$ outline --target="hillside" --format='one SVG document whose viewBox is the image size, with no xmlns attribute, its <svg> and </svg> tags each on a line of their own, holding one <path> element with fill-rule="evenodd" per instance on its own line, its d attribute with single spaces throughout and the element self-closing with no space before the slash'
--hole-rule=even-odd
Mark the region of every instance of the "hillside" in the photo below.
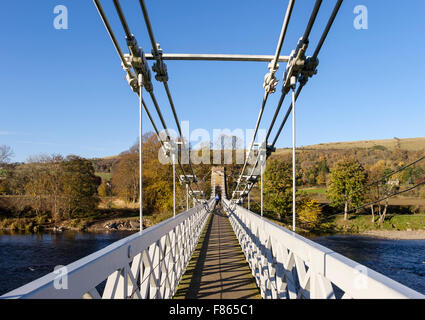
<svg viewBox="0 0 425 320">
<path fill-rule="evenodd" d="M 324 143 L 313 145 L 306 146 L 297 148 L 303 150 L 337 150 L 358 149 L 362 149 L 393 150 L 397 148 L 408 151 L 418 151 L 425 150 L 425 137 L 418 138 L 411 138 L 399 139 L 397 138 L 381 140 L 366 140 L 346 142 L 338 142 Z M 290 148 L 277 149 L 276 153 L 277 155 L 286 153 L 291 152 Z"/>
</svg>

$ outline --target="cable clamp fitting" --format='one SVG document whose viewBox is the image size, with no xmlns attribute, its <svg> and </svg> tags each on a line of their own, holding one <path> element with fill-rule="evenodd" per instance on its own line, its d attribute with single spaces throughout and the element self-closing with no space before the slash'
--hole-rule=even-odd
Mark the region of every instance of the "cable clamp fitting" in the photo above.
<svg viewBox="0 0 425 320">
<path fill-rule="evenodd" d="M 272 62 L 270 62 L 268 66 L 269 71 L 270 72 L 265 75 L 263 87 L 267 93 L 273 93 L 277 90 L 275 89 L 279 81 L 275 76 L 275 74 L 277 71 L 280 65 L 276 64 L 276 68 L 273 68 L 274 62 L 273 60 Z"/>
<path fill-rule="evenodd" d="M 155 79 L 158 81 L 163 82 L 167 82 L 169 78 L 168 77 L 167 67 L 163 60 L 162 61 L 163 51 L 160 47 L 160 44 L 156 44 L 158 54 L 155 54 L 155 50 L 152 50 L 152 52 L 153 58 L 157 61 L 153 64 L 152 69 L 155 73 L 156 71 Z"/>
<path fill-rule="evenodd" d="M 296 77 L 297 80 L 299 76 L 304 67 L 306 60 L 305 54 L 309 44 L 308 40 L 305 40 L 301 37 L 298 43 L 296 50 L 292 51 L 288 62 L 286 68 L 284 75 L 284 83 L 281 91 L 285 94 L 289 92 L 292 86 L 291 83 L 291 77 Z"/>
<path fill-rule="evenodd" d="M 153 86 L 151 80 L 151 75 L 149 67 L 144 53 L 142 49 L 138 46 L 136 38 L 132 35 L 126 38 L 127 42 L 130 52 L 130 54 L 123 55 L 125 58 L 132 67 L 136 74 L 143 74 L 143 85 L 148 92 L 153 92 Z"/>
<path fill-rule="evenodd" d="M 139 92 L 139 88 L 137 79 L 136 77 L 131 70 L 131 65 L 129 61 L 130 57 L 129 55 L 124 55 L 125 63 L 123 61 L 121 64 L 122 68 L 126 73 L 125 80 L 126 78 L 126 80 L 133 92 L 137 93 Z"/>
<path fill-rule="evenodd" d="M 309 79 L 310 78 L 317 74 L 317 68 L 319 64 L 319 60 L 317 58 L 309 57 L 307 57 L 304 66 L 299 77 L 298 81 L 299 81 L 301 85 L 305 85 Z"/>
</svg>

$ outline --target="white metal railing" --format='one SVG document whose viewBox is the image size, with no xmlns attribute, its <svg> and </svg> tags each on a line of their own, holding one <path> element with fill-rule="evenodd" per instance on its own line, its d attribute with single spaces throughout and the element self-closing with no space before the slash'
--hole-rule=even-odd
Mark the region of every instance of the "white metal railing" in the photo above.
<svg viewBox="0 0 425 320">
<path fill-rule="evenodd" d="M 275 299 L 294 298 L 358 298 L 362 299 L 401 298 L 425 298 L 425 296 L 379 273 L 299 235 L 280 226 L 240 206 L 233 204 L 229 201 L 223 200 L 231 223 L 263 298 Z"/>
<path fill-rule="evenodd" d="M 95 298 L 150 298 L 170 298 L 174 295 L 181 277 L 184 273 L 204 227 L 213 205 L 213 199 L 204 204 L 200 205 L 147 229 L 118 241 L 98 251 L 64 267 L 65 273 L 60 273 L 53 272 L 4 295 L 0 298 L 58 298 L 62 299 Z M 66 286 L 57 286 L 64 283 L 66 277 Z"/>
</svg>

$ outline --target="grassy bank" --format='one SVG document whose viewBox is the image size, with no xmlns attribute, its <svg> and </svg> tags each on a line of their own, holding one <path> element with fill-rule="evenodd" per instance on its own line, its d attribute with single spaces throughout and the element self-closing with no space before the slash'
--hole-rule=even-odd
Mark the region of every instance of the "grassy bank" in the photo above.
<svg viewBox="0 0 425 320">
<path fill-rule="evenodd" d="M 64 218 L 60 221 L 56 221 L 49 215 L 36 215 L 30 212 L 26 212 L 17 217 L 13 216 L 0 215 L 0 231 L 36 233 L 42 231 L 63 230 L 98 232 L 104 232 L 112 230 L 121 230 L 134 231 L 139 230 L 139 211 L 138 204 L 127 203 L 118 199 L 104 199 L 96 210 L 92 212 L 80 213 L 73 214 L 71 218 Z M 149 227 L 171 217 L 173 212 L 162 212 L 152 213 L 144 212 L 143 220 L 143 224 L 145 228 Z"/>
<path fill-rule="evenodd" d="M 344 214 L 333 215 L 329 211 L 322 219 L 320 223 L 313 228 L 302 225 L 297 218 L 297 233 L 304 235 L 313 235 L 355 233 L 366 233 L 372 231 L 400 232 L 425 231 L 425 213 L 409 214 L 403 212 L 395 213 L 397 211 L 387 215 L 385 220 L 382 224 L 378 222 L 379 217 L 375 215 L 375 219 L 372 223 L 372 218 L 371 214 L 350 214 L 348 221 L 344 221 Z M 292 214 L 283 217 L 282 221 L 276 219 L 276 214 L 264 211 L 264 216 L 269 220 L 290 230 L 292 229 Z M 256 202 L 251 205 L 251 210 L 259 214 L 260 208 Z"/>
<path fill-rule="evenodd" d="M 374 230 L 399 231 L 425 230 L 425 214 L 412 214 L 410 215 L 388 215 L 382 224 L 378 223 L 378 218 L 376 216 L 374 222 L 372 222 L 371 215 L 354 215 L 350 216 L 348 221 L 344 221 L 343 215 L 334 216 L 329 222 L 334 226 L 335 232 L 342 233 L 361 233 Z"/>
</svg>

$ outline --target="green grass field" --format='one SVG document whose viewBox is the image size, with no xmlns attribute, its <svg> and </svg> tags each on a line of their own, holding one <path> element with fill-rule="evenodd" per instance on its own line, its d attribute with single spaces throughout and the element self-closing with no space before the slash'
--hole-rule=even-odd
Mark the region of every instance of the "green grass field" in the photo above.
<svg viewBox="0 0 425 320">
<path fill-rule="evenodd" d="M 110 181 L 112 178 L 112 173 L 100 172 L 95 172 L 95 175 L 100 177 L 101 179 L 102 177 L 102 180 Z"/>
<path fill-rule="evenodd" d="M 327 188 L 325 187 L 311 187 L 309 188 L 303 188 L 298 190 L 299 193 L 303 192 L 308 194 L 311 195 L 325 195 L 326 193 Z"/>
<path fill-rule="evenodd" d="M 400 230 L 404 231 L 409 230 L 425 230 L 425 214 L 411 214 L 409 215 L 388 215 L 381 226 L 378 222 L 378 217 L 375 217 L 375 222 L 372 222 L 371 215 L 350 215 L 348 221 L 343 221 L 343 215 L 339 215 L 334 217 L 332 222 L 336 227 L 336 229 L 340 231 L 351 232 L 362 232 L 372 230 Z"/>
</svg>

